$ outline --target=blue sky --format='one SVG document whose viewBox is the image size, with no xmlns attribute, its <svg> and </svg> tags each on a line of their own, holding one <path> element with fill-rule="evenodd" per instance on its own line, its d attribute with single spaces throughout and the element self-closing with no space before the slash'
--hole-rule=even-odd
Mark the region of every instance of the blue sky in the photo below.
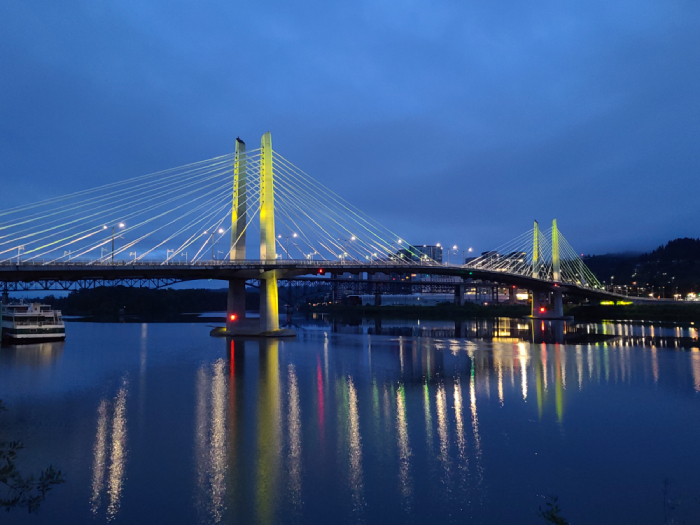
<svg viewBox="0 0 700 525">
<path fill-rule="evenodd" d="M 178 2 L 24 2 L 12 0 L 0 3 L 0 159 L 3 171 L 0 209 L 220 155 L 232 150 L 236 136 L 255 146 L 265 131 L 272 131 L 274 149 L 413 244 L 443 242 L 482 251 L 496 247 L 530 228 L 534 218 L 544 224 L 556 217 L 563 234 L 580 253 L 650 249 L 674 237 L 700 237 L 698 196 L 700 168 L 700 5 L 697 1 L 473 2 Z"/>
</svg>

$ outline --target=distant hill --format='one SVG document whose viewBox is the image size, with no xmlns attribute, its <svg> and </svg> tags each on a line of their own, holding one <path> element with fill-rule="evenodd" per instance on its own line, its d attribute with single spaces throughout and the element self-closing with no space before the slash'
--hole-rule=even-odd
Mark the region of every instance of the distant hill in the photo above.
<svg viewBox="0 0 700 525">
<path fill-rule="evenodd" d="M 584 262 L 594 272 L 601 282 L 634 288 L 641 287 L 650 289 L 653 285 L 655 294 L 663 292 L 668 298 L 676 292 L 685 295 L 690 292 L 700 292 L 700 239 L 680 238 L 671 241 L 651 252 L 639 255 L 631 254 L 610 254 L 584 257 Z"/>
</svg>

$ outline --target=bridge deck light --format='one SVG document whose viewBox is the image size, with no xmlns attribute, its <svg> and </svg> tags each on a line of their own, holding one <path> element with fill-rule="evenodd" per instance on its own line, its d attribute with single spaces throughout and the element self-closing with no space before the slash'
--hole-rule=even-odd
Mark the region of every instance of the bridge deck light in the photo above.
<svg viewBox="0 0 700 525">
<path fill-rule="evenodd" d="M 124 228 L 125 226 L 126 225 L 122 222 L 119 223 L 119 228 Z"/>
<path fill-rule="evenodd" d="M 218 233 L 224 233 L 224 229 L 223 228 L 219 228 Z"/>
</svg>

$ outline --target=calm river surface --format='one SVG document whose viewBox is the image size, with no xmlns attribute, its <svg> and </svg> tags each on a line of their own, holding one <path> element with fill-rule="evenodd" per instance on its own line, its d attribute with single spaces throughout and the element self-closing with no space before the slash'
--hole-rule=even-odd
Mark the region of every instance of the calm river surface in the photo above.
<svg viewBox="0 0 700 525">
<path fill-rule="evenodd" d="M 443 524 L 447 523 L 542 524 L 536 511 L 548 495 L 557 495 L 565 517 L 574 524 L 662 524 L 667 517 L 694 523 L 700 519 L 700 360 L 697 328 L 625 323 L 532 326 L 527 320 L 507 320 L 463 322 L 365 321 L 350 326 L 318 319 L 301 322 L 296 340 L 228 340 L 211 338 L 206 324 L 69 323 L 66 343 L 0 348 L 0 397 L 10 410 L 0 415 L 0 439 L 21 439 L 26 447 L 20 454 L 21 470 L 28 473 L 52 464 L 62 469 L 68 482 L 50 492 L 36 517 L 19 510 L 0 514 L 0 523 L 70 524 L 93 523 L 385 524 L 390 523 Z M 664 510 L 664 479 L 669 501 Z"/>
</svg>

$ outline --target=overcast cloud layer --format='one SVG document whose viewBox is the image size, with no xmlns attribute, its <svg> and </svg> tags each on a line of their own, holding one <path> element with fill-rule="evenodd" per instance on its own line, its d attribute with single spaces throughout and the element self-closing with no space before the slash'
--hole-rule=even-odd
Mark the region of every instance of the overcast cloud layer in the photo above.
<svg viewBox="0 0 700 525">
<path fill-rule="evenodd" d="M 272 131 L 274 149 L 414 244 L 442 242 L 483 251 L 497 246 L 530 228 L 534 218 L 544 224 L 556 217 L 565 236 L 578 251 L 589 253 L 651 249 L 673 237 L 700 237 L 700 2 L 667 0 L 447 2 L 376 1 L 358 2 L 147 2 L 47 2 L 10 0 L 0 3 L 0 209 L 231 152 L 236 135 L 255 148 L 265 131 Z"/>
</svg>

